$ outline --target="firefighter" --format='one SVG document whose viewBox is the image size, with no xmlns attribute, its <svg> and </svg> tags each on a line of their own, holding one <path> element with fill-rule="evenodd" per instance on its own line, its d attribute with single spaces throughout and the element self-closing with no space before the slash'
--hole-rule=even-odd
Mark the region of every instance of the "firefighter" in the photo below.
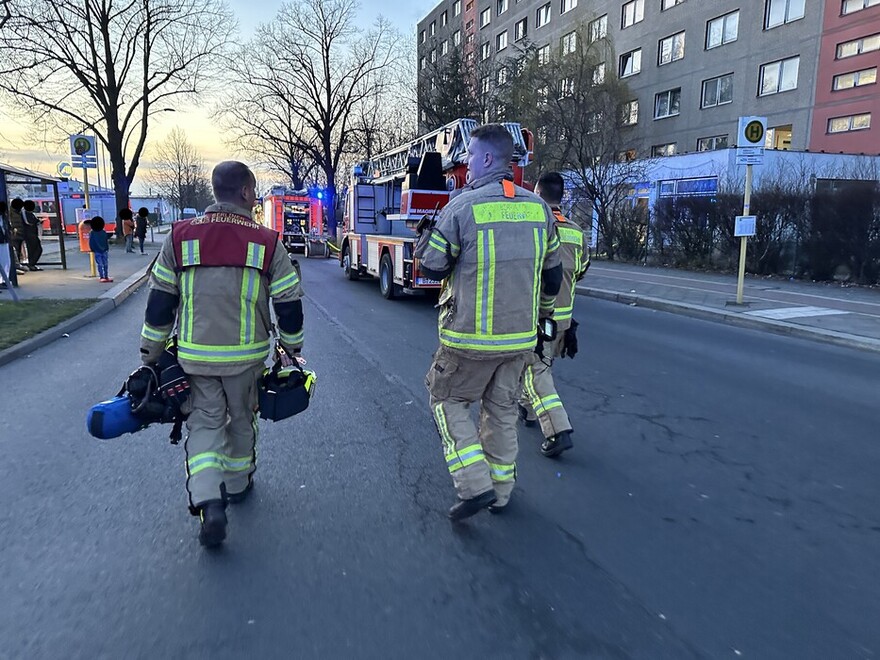
<svg viewBox="0 0 880 660">
<path fill-rule="evenodd" d="M 443 209 L 435 225 L 420 232 L 416 250 L 421 270 L 429 277 L 444 281 L 439 303 L 439 345 L 426 378 L 432 412 L 441 438 L 446 462 L 460 500 L 449 510 L 449 518 L 460 521 L 486 508 L 495 513 L 503 511 L 510 498 L 516 477 L 517 435 L 517 401 L 520 378 L 528 355 L 535 350 L 539 320 L 551 314 L 562 276 L 554 219 L 550 208 L 535 194 L 514 185 L 507 177 L 514 147 L 510 134 L 502 125 L 490 124 L 473 130 L 468 146 L 468 185 Z M 479 429 L 473 424 L 469 409 L 477 401 L 482 408 Z"/>
<path fill-rule="evenodd" d="M 522 396 L 519 409 L 520 417 L 528 427 L 535 424 L 536 414 L 545 438 L 541 446 L 541 453 L 548 457 L 554 457 L 573 447 L 571 435 L 572 427 L 562 402 L 556 391 L 551 371 L 552 360 L 567 355 L 573 358 L 577 351 L 576 334 L 577 325 L 572 318 L 575 293 L 575 283 L 583 277 L 589 265 L 589 257 L 585 249 L 585 233 L 562 214 L 560 208 L 564 191 L 564 180 L 558 172 L 549 172 L 540 177 L 535 189 L 536 193 L 551 206 L 560 243 L 560 253 L 563 269 L 562 285 L 556 301 L 553 317 L 557 325 L 557 334 L 554 340 L 540 346 L 541 351 L 530 354 L 522 377 Z"/>
<path fill-rule="evenodd" d="M 216 203 L 208 208 L 204 216 L 175 223 L 151 272 L 149 296 L 142 333 L 141 353 L 144 364 L 155 364 L 164 350 L 177 319 L 177 356 L 190 388 L 186 449 L 187 489 L 191 514 L 201 517 L 199 540 L 206 547 L 218 546 L 226 537 L 226 504 L 242 501 L 252 490 L 256 461 L 258 382 L 270 351 L 270 296 L 276 313 L 281 346 L 292 355 L 300 352 L 303 340 L 302 291 L 299 278 L 276 232 L 255 223 L 250 216 L 256 198 L 254 174 L 243 163 L 225 160 L 212 171 L 212 186 Z"/>
</svg>

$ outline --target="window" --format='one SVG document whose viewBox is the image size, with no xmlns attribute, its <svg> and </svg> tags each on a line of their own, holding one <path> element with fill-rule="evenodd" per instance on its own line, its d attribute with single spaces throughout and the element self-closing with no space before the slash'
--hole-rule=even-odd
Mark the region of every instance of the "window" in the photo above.
<svg viewBox="0 0 880 660">
<path fill-rule="evenodd" d="M 564 55 L 572 53 L 576 51 L 577 43 L 577 32 L 571 32 L 561 37 L 561 50 Z"/>
<path fill-rule="evenodd" d="M 444 11 L 441 16 L 441 27 L 443 27 L 447 26 L 448 22 L 448 12 Z"/>
<path fill-rule="evenodd" d="M 474 0 L 469 0 L 466 5 L 465 11 L 469 11 L 468 12 L 472 10 L 474 5 Z"/>
<path fill-rule="evenodd" d="M 430 24 L 430 36 L 435 36 L 436 32 L 436 21 L 432 21 Z"/>
<path fill-rule="evenodd" d="M 685 0 L 662 0 L 661 5 L 661 11 L 665 11 L 681 3 Z"/>
<path fill-rule="evenodd" d="M 706 48 L 710 49 L 735 41 L 738 36 L 739 10 L 709 21 L 707 25 Z"/>
<path fill-rule="evenodd" d="M 626 28 L 644 20 L 644 0 L 631 0 L 631 1 L 624 3 L 622 9 L 622 28 Z"/>
<path fill-rule="evenodd" d="M 592 85 L 601 85 L 605 80 L 605 76 L 606 64 L 603 62 L 594 67 L 592 74 Z"/>
<path fill-rule="evenodd" d="M 791 145 L 793 125 L 786 125 L 768 128 L 765 140 L 765 149 L 790 150 Z"/>
<path fill-rule="evenodd" d="M 496 7 L 496 15 L 503 14 L 508 9 L 509 5 L 509 0 L 497 0 Z"/>
<path fill-rule="evenodd" d="M 549 23 L 551 16 L 551 3 L 548 3 L 538 9 L 536 13 L 536 28 L 540 28 Z"/>
<path fill-rule="evenodd" d="M 760 71 L 760 82 L 759 95 L 764 96 L 791 90 L 796 89 L 797 83 L 799 64 L 799 56 L 776 62 L 774 62 L 761 66 Z"/>
<path fill-rule="evenodd" d="M 458 30 L 453 33 L 453 39 L 452 37 L 453 44 L 458 47 L 461 43 L 461 32 L 462 31 Z"/>
<path fill-rule="evenodd" d="M 828 124 L 828 133 L 837 133 L 871 129 L 871 113 L 864 114 L 854 115 L 829 119 Z"/>
<path fill-rule="evenodd" d="M 508 71 L 507 67 L 502 66 L 497 70 L 496 80 L 499 85 L 502 85 L 506 83 L 508 79 Z"/>
<path fill-rule="evenodd" d="M 640 73 L 641 65 L 641 57 L 642 53 L 641 49 L 636 49 L 638 50 L 631 51 L 620 56 L 619 76 L 622 78 Z"/>
<path fill-rule="evenodd" d="M 652 157 L 662 157 L 671 156 L 676 153 L 676 143 L 665 143 L 667 144 L 654 145 L 651 149 L 651 153 Z"/>
<path fill-rule="evenodd" d="M 489 42 L 484 42 L 481 46 L 481 61 L 484 61 L 490 58 L 491 52 L 491 47 Z"/>
<path fill-rule="evenodd" d="M 765 29 L 769 29 L 804 18 L 805 8 L 805 0 L 767 0 L 765 20 Z"/>
<path fill-rule="evenodd" d="M 677 88 L 671 90 L 665 91 L 655 95 L 655 107 L 654 118 L 657 119 L 678 115 L 680 111 L 681 92 L 681 88 Z"/>
<path fill-rule="evenodd" d="M 560 97 L 563 98 L 571 96 L 574 94 L 575 86 L 574 79 L 570 77 L 560 80 Z"/>
<path fill-rule="evenodd" d="M 546 45 L 541 47 L 537 51 L 537 61 L 539 65 L 544 65 L 550 62 L 550 46 Z"/>
<path fill-rule="evenodd" d="M 578 0 L 561 0 L 561 13 L 563 14 L 577 7 L 578 3 Z"/>
<path fill-rule="evenodd" d="M 718 135 L 720 136 L 715 136 L 697 139 L 697 152 L 725 149 L 728 148 L 728 135 Z"/>
<path fill-rule="evenodd" d="M 515 36 L 515 41 L 519 41 L 523 39 L 528 35 L 528 29 L 527 18 L 523 18 L 515 24 L 514 28 Z"/>
<path fill-rule="evenodd" d="M 833 90 L 836 91 L 877 83 L 877 67 L 867 69 L 838 75 L 833 77 Z"/>
<path fill-rule="evenodd" d="M 470 45 L 474 43 L 475 41 L 475 35 L 473 34 L 468 34 L 466 38 L 466 43 Z M 471 56 L 474 53 L 470 53 Z"/>
<path fill-rule="evenodd" d="M 425 43 L 426 39 L 426 31 L 424 30 L 423 29 L 420 33 L 420 43 Z"/>
<path fill-rule="evenodd" d="M 880 5 L 880 0 L 843 0 L 842 13 L 844 15 L 859 11 L 874 6 Z"/>
<path fill-rule="evenodd" d="M 488 94 L 490 90 L 490 81 L 488 76 L 481 77 L 481 83 L 480 87 L 482 95 Z"/>
<path fill-rule="evenodd" d="M 480 13 L 479 24 L 481 29 L 482 28 L 489 24 L 491 20 L 491 10 L 492 9 L 488 8 L 484 10 Z"/>
<path fill-rule="evenodd" d="M 427 62 L 425 57 L 421 57 L 420 60 L 420 69 L 423 70 L 427 67 Z"/>
<path fill-rule="evenodd" d="M 665 38 L 659 42 L 658 55 L 658 65 L 663 65 L 683 58 L 685 51 L 685 33 L 684 31 Z"/>
<path fill-rule="evenodd" d="M 506 30 L 496 36 L 496 50 L 500 51 L 507 48 L 508 44 L 508 33 Z"/>
<path fill-rule="evenodd" d="M 875 34 L 864 38 L 848 42 L 842 43 L 837 46 L 837 59 L 842 59 L 873 51 L 880 50 L 880 34 Z"/>
<path fill-rule="evenodd" d="M 732 102 L 733 90 L 733 73 L 704 81 L 702 87 L 702 98 L 701 107 L 704 108 L 714 107 Z"/>
<path fill-rule="evenodd" d="M 594 42 L 607 36 L 607 14 L 590 22 L 589 25 L 590 43 Z"/>
<path fill-rule="evenodd" d="M 431 78 L 430 83 L 430 87 L 431 91 L 435 91 L 437 87 L 436 84 L 436 80 L 433 78 Z"/>
<path fill-rule="evenodd" d="M 453 16 L 455 17 L 461 14 L 461 0 L 456 0 L 453 4 Z"/>
<path fill-rule="evenodd" d="M 441 55 L 447 55 L 449 51 L 449 44 L 448 40 L 444 40 L 441 45 L 440 52 Z"/>
<path fill-rule="evenodd" d="M 430 57 L 429 59 L 430 63 L 434 64 L 436 62 L 437 58 L 437 51 L 436 49 L 432 49 L 430 53 Z"/>
<path fill-rule="evenodd" d="M 637 99 L 635 99 L 623 104 L 622 109 L 622 117 L 621 121 L 624 126 L 632 126 L 638 124 L 639 103 Z"/>
<path fill-rule="evenodd" d="M 637 155 L 637 151 L 634 149 L 627 149 L 629 150 L 622 151 L 618 153 L 618 161 L 622 163 L 630 162 L 636 159 Z"/>
<path fill-rule="evenodd" d="M 465 29 L 469 31 L 470 30 L 471 30 L 474 24 L 474 20 L 473 19 L 469 19 L 465 25 Z"/>
</svg>

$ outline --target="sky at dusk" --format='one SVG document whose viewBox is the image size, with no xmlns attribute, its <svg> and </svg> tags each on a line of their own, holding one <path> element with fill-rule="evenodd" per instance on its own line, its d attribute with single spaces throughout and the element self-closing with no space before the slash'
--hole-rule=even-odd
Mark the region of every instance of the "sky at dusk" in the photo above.
<svg viewBox="0 0 880 660">
<path fill-rule="evenodd" d="M 54 174 L 58 163 L 69 159 L 67 143 L 43 145 L 36 143 L 31 126 L 10 115 L 0 100 L 0 162 Z M 208 115 L 208 111 L 193 108 L 179 110 L 173 113 L 161 113 L 152 121 L 144 165 L 149 166 L 150 145 L 158 143 L 177 125 L 183 128 L 193 144 L 198 147 L 209 166 L 231 155 L 223 142 L 223 136 Z M 437 4 L 440 0 L 361 0 L 361 26 L 369 25 L 380 15 L 389 19 L 405 37 L 414 39 L 417 21 Z M 263 0 L 259 2 L 260 12 L 254 12 L 255 0 L 226 0 L 238 18 L 242 39 L 251 36 L 259 24 L 270 19 L 283 4 L 282 0 Z M 146 192 L 140 170 L 134 188 L 141 193 Z M 79 170 L 73 178 L 79 178 Z"/>
</svg>

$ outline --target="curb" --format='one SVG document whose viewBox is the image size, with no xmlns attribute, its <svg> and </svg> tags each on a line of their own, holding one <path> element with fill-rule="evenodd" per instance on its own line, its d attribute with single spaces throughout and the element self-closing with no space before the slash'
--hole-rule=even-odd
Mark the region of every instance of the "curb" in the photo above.
<svg viewBox="0 0 880 660">
<path fill-rule="evenodd" d="M 99 296 L 97 303 L 79 314 L 55 326 L 0 352 L 0 367 L 17 359 L 28 355 L 38 349 L 110 313 L 135 292 L 148 277 L 154 259 L 145 265 L 142 271 L 135 272 L 125 280 Z"/>
<path fill-rule="evenodd" d="M 777 334 L 831 344 L 843 347 L 880 353 L 880 340 L 829 330 L 806 327 L 769 319 L 763 319 L 731 313 L 708 307 L 590 287 L 578 286 L 575 291 L 579 295 L 630 305 L 635 305 L 659 311 L 669 312 L 709 321 L 769 332 Z"/>
</svg>

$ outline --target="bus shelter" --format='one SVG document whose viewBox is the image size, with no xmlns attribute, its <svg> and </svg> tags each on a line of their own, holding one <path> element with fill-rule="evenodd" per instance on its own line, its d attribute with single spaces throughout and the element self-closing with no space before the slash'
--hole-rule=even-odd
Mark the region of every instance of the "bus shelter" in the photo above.
<svg viewBox="0 0 880 660">
<path fill-rule="evenodd" d="M 58 188 L 61 178 L 34 171 L 0 163 L 0 200 L 8 205 L 16 196 L 26 200 L 28 196 L 27 191 L 35 186 L 42 186 L 50 189 L 55 201 L 55 208 L 59 211 L 51 219 L 52 231 L 57 234 L 59 245 L 59 261 L 40 261 L 41 265 L 50 266 L 61 266 L 62 269 L 67 270 L 67 263 L 65 247 L 65 234 L 63 230 L 61 214 L 61 204 Z M 13 267 L 9 275 L 12 285 L 17 286 L 17 275 Z M 19 193 L 20 188 L 26 192 Z"/>
</svg>

